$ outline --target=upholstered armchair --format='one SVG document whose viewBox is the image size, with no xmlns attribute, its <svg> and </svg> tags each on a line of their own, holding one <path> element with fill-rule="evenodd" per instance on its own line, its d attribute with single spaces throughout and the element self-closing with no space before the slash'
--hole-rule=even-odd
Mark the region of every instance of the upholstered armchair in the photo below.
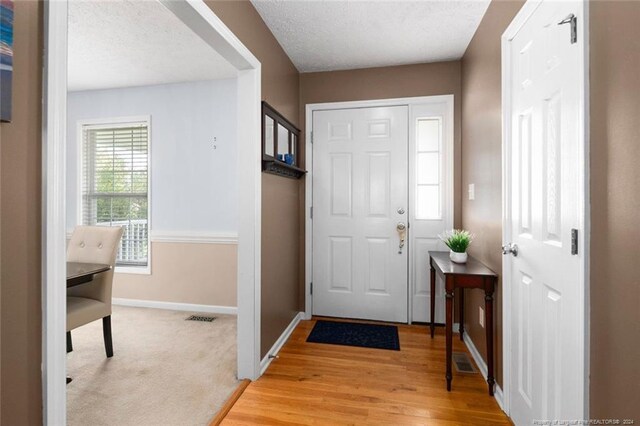
<svg viewBox="0 0 640 426">
<path fill-rule="evenodd" d="M 123 232 L 123 228 L 119 227 L 91 226 L 77 226 L 74 231 L 67 249 L 67 261 L 74 262 L 107 264 L 113 266 L 111 270 L 96 275 L 91 282 L 71 288 L 67 290 L 67 352 L 72 351 L 71 330 L 99 319 L 103 321 L 103 334 L 107 358 L 113 356 L 113 349 L 111 331 L 112 293 L 112 286 L 115 261 L 119 245 Z"/>
</svg>

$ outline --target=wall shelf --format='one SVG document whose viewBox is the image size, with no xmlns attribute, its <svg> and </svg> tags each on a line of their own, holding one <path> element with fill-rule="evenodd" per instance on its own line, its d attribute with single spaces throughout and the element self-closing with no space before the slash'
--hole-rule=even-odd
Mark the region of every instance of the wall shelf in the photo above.
<svg viewBox="0 0 640 426">
<path fill-rule="evenodd" d="M 263 100 L 262 107 L 262 172 L 289 178 L 298 179 L 302 177 L 307 171 L 299 167 L 298 159 L 300 130 L 296 127 L 283 116 Z M 285 159 L 293 164 L 288 164 Z"/>
<path fill-rule="evenodd" d="M 263 172 L 294 179 L 298 179 L 308 172 L 298 167 L 276 160 L 270 159 L 268 160 L 263 160 Z"/>
</svg>

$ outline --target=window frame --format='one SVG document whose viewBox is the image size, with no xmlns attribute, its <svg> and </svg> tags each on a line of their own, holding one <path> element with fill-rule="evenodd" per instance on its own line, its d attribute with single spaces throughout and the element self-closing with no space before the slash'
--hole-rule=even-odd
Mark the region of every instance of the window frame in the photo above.
<svg viewBox="0 0 640 426">
<path fill-rule="evenodd" d="M 114 117 L 94 119 L 83 119 L 77 121 L 77 135 L 76 139 L 77 153 L 77 185 L 76 189 L 77 193 L 76 202 L 76 224 L 80 226 L 83 225 L 83 181 L 85 173 L 84 166 L 84 129 L 89 128 L 102 129 L 128 127 L 134 125 L 146 125 L 148 134 L 147 139 L 147 172 L 148 176 L 147 199 L 147 216 L 148 238 L 147 266 L 122 266 L 116 265 L 115 269 L 115 273 L 151 275 L 152 253 L 152 241 L 151 237 L 152 225 L 151 209 L 152 203 L 152 124 L 150 115 L 142 115 L 140 116 Z"/>
</svg>

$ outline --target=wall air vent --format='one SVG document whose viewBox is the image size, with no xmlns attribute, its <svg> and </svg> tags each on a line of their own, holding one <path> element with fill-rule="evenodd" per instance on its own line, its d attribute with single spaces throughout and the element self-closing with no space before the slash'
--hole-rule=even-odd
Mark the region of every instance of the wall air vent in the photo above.
<svg viewBox="0 0 640 426">
<path fill-rule="evenodd" d="M 477 373 L 477 372 L 472 363 L 469 357 L 466 353 L 462 352 L 453 352 L 453 360 L 455 367 L 458 372 L 465 373 Z"/>
</svg>

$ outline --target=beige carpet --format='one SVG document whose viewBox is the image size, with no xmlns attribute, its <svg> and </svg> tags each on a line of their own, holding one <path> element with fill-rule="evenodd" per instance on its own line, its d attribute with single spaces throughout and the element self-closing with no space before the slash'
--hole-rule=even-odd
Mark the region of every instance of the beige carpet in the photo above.
<svg viewBox="0 0 640 426">
<path fill-rule="evenodd" d="M 165 310 L 114 306 L 112 317 L 114 357 L 106 359 L 102 336 L 102 321 L 97 321 L 72 331 L 74 352 L 67 354 L 68 375 L 74 379 L 67 387 L 67 413 L 69 425 L 207 425 L 238 385 L 236 377 L 236 316 L 216 315 L 217 319 L 211 323 L 184 321 L 191 313 Z"/>
</svg>

